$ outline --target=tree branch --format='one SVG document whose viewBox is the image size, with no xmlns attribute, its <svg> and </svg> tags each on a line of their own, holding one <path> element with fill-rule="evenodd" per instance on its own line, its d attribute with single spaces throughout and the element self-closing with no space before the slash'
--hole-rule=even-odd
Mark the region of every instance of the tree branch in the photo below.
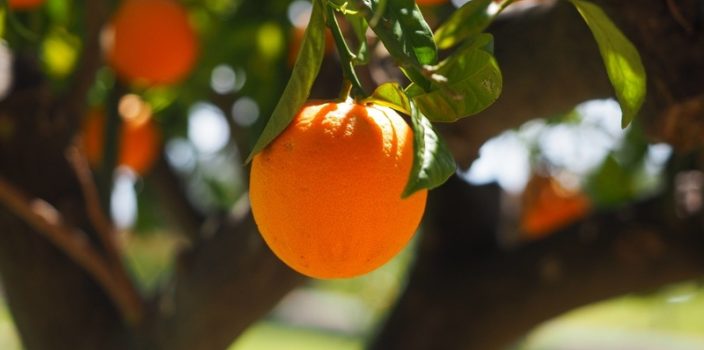
<svg viewBox="0 0 704 350">
<path fill-rule="evenodd" d="M 126 283 L 123 279 L 116 277 L 114 269 L 98 252 L 93 249 L 84 234 L 72 227 L 67 226 L 59 211 L 48 203 L 39 199 L 31 200 L 20 191 L 0 176 L 0 200 L 9 210 L 22 219 L 64 252 L 91 275 L 104 289 L 118 307 L 127 321 L 131 323 L 138 322 L 142 316 L 142 308 L 140 299 L 130 283 Z"/>
<path fill-rule="evenodd" d="M 112 223 L 102 210 L 100 199 L 96 185 L 93 179 L 91 171 L 86 159 L 75 144 L 70 146 L 66 152 L 66 157 L 73 170 L 80 185 L 86 205 L 86 209 L 87 215 L 96 230 L 111 263 L 119 265 L 121 260 L 115 240 L 115 230 Z"/>
<path fill-rule="evenodd" d="M 576 105 L 587 100 L 614 96 L 594 39 L 575 9 L 566 1 L 559 1 L 553 6 L 539 6 L 523 11 L 516 11 L 501 17 L 488 29 L 495 37 L 495 54 L 502 70 L 504 81 L 502 94 L 496 103 L 480 114 L 449 125 L 438 125 L 460 165 L 465 168 L 476 158 L 478 149 L 484 142 L 502 131 L 516 127 L 531 119 L 549 117 L 568 112 Z M 648 76 L 648 90 L 646 102 L 637 118 L 646 128 L 653 140 L 671 140 L 662 131 L 668 119 L 666 111 L 677 105 L 682 104 L 703 93 L 700 81 L 704 81 L 704 30 L 700 26 L 692 33 L 682 29 L 681 21 L 671 15 L 666 1 L 650 0 L 642 2 L 610 0 L 595 0 L 639 50 Z M 689 23 L 702 22 L 701 0 L 678 1 L 680 13 L 687 14 Z M 649 25 L 643 25 L 645 18 Z"/>
<path fill-rule="evenodd" d="M 500 223 L 497 216 L 486 218 L 487 203 L 497 203 L 498 192 L 470 186 L 455 178 L 430 195 L 428 213 L 418 258 L 411 273 L 409 284 L 383 329 L 373 343 L 372 349 L 504 349 L 539 323 L 579 306 L 631 292 L 646 291 L 666 284 L 702 276 L 704 272 L 704 238 L 701 234 L 704 217 L 701 212 L 690 218 L 676 218 L 670 197 L 662 196 L 610 213 L 598 213 L 545 239 L 513 248 L 501 247 L 495 239 L 479 240 L 475 237 L 495 237 Z"/>
<path fill-rule="evenodd" d="M 66 96 L 57 100 L 59 104 L 55 111 L 63 114 L 67 120 L 67 129 L 72 132 L 78 129 L 81 120 L 85 112 L 87 94 L 95 80 L 96 73 L 103 63 L 102 59 L 101 36 L 103 27 L 109 15 L 108 4 L 108 0 L 84 0 L 84 6 L 85 16 L 84 21 L 86 34 L 83 41 L 83 51 L 73 76 L 73 80 Z"/>
<path fill-rule="evenodd" d="M 154 167 L 145 179 L 148 185 L 156 189 L 156 192 L 159 197 L 159 204 L 163 207 L 165 214 L 173 224 L 174 229 L 180 232 L 193 243 L 201 239 L 200 235 L 201 227 L 206 220 L 206 216 L 196 208 L 186 194 L 182 181 L 167 162 L 164 152 L 161 152 Z"/>
<path fill-rule="evenodd" d="M 244 202 L 239 203 L 218 227 L 211 227 L 211 232 L 203 232 L 204 239 L 191 249 L 182 254 L 176 269 L 173 287 L 159 298 L 160 313 L 153 329 L 157 343 L 153 349 L 186 350 L 201 350 L 224 349 L 253 322 L 263 316 L 289 291 L 304 281 L 304 277 L 296 273 L 277 259 L 262 240 L 251 215 L 245 195 Z M 203 229 L 209 230 L 207 223 Z"/>
</svg>

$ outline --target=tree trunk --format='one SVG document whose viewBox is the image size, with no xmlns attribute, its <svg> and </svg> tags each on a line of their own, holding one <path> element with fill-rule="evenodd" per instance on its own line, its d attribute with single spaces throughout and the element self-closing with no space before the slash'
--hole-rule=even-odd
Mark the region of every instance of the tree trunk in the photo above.
<svg viewBox="0 0 704 350">
<path fill-rule="evenodd" d="M 487 206 L 499 211 L 497 193 L 453 180 L 431 194 L 419 253 L 409 278 L 409 284 L 380 332 L 370 345 L 370 349 L 503 349 L 538 324 L 578 306 L 626 293 L 652 289 L 665 284 L 701 276 L 704 272 L 704 241 L 701 235 L 704 219 L 700 210 L 692 217 L 678 218 L 672 205 L 673 189 L 656 198 L 610 213 L 600 213 L 543 241 L 514 247 L 504 247 L 497 243 L 498 219 Z M 499 132 L 517 126 L 530 119 L 566 112 L 579 102 L 612 95 L 594 40 L 575 10 L 565 0 L 552 7 L 534 9 L 504 18 L 489 29 L 495 36 L 497 58 L 504 74 L 504 93 L 495 104 L 482 114 L 442 128 L 458 161 L 466 166 L 474 159 L 481 144 Z M 675 158 L 681 158 L 702 147 L 704 111 L 704 1 L 602 1 L 596 1 L 634 43 L 642 56 L 648 76 L 648 98 L 638 118 L 654 141 L 665 141 L 675 146 Z M 694 167 L 701 170 L 701 162 Z"/>
</svg>

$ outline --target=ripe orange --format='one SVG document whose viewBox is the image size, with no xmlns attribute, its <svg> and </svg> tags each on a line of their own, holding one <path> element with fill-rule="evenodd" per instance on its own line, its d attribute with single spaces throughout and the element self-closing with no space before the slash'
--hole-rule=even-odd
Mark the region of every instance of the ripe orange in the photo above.
<svg viewBox="0 0 704 350">
<path fill-rule="evenodd" d="M 129 167 L 137 173 L 142 174 L 146 173 L 157 158 L 160 148 L 161 136 L 159 130 L 152 119 L 150 112 L 141 110 L 139 114 L 127 115 L 122 111 L 123 122 L 119 141 L 118 164 Z M 85 153 L 90 164 L 95 167 L 99 166 L 103 156 L 104 132 L 106 118 L 103 112 L 99 110 L 92 110 L 85 119 L 82 130 L 82 140 Z"/>
<path fill-rule="evenodd" d="M 521 217 L 521 232 L 526 239 L 536 239 L 544 237 L 555 231 L 568 225 L 583 217 L 589 212 L 591 205 L 588 197 L 579 191 L 567 189 L 552 177 L 534 175 L 527 185 L 522 198 L 523 210 Z"/>
<path fill-rule="evenodd" d="M 176 0 L 124 0 L 114 15 L 105 33 L 104 42 L 108 62 L 122 79 L 131 82 L 149 85 L 170 84 L 180 81 L 190 72 L 196 60 L 198 45 L 196 34 L 189 21 L 187 12 Z"/>
<path fill-rule="evenodd" d="M 393 110 L 383 107 L 345 102 L 309 104 L 302 109 L 285 131 L 253 159 L 250 181 L 250 199 L 255 220 L 264 239 L 277 256 L 299 273 L 318 278 L 336 278 L 357 276 L 368 272 L 387 262 L 403 248 L 414 234 L 424 210 L 428 190 L 422 190 L 402 200 L 401 195 L 409 176 L 413 157 L 413 134 L 406 122 Z"/>
<path fill-rule="evenodd" d="M 9 8 L 17 10 L 31 9 L 36 8 L 40 6 L 44 3 L 44 0 L 9 0 L 8 3 Z"/>
</svg>

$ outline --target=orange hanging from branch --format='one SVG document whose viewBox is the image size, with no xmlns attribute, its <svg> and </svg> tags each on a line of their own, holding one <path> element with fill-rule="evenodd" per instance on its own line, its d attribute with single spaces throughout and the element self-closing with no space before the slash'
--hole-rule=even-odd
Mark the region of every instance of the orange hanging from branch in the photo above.
<svg viewBox="0 0 704 350">
<path fill-rule="evenodd" d="M 559 229 L 565 227 L 583 217 L 589 212 L 591 205 L 588 197 L 579 191 L 567 189 L 553 178 L 539 175 L 534 175 L 528 183 L 522 197 L 522 212 L 520 222 L 521 232 L 525 238 L 532 239 L 542 238 Z"/>
<path fill-rule="evenodd" d="M 44 3 L 44 0 L 8 0 L 8 4 L 9 8 L 17 10 L 25 10 L 34 9 L 40 6 Z"/>
<path fill-rule="evenodd" d="M 173 84 L 183 79 L 191 70 L 195 64 L 198 50 L 198 42 L 196 34 L 189 21 L 187 10 L 174 0 L 125 0 L 117 10 L 104 33 L 104 44 L 108 62 L 122 79 L 129 82 L 148 85 Z"/>
<path fill-rule="evenodd" d="M 158 128 L 152 119 L 150 107 L 145 104 L 136 95 L 127 95 L 120 101 L 119 112 L 123 122 L 119 140 L 118 165 L 128 167 L 140 174 L 146 173 L 155 161 L 160 151 L 161 135 Z M 94 167 L 99 166 L 103 158 L 104 135 L 106 118 L 103 110 L 92 110 L 84 121 L 82 129 L 82 144 L 89 163 Z"/>
<path fill-rule="evenodd" d="M 250 179 L 250 199 L 255 220 L 263 237 L 275 254 L 295 270 L 306 275 L 319 278 L 336 278 L 357 276 L 371 271 L 391 259 L 407 244 L 418 226 L 425 207 L 427 190 L 419 191 L 403 200 L 401 196 L 409 176 L 413 159 L 413 132 L 400 115 L 389 108 L 345 102 L 335 103 L 309 104 L 300 111 L 285 131 L 253 159 Z"/>
</svg>

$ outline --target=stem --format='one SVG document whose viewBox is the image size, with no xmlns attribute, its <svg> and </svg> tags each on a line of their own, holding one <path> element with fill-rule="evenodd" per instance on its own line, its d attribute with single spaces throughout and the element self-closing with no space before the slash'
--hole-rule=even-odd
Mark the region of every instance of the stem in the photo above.
<svg viewBox="0 0 704 350">
<path fill-rule="evenodd" d="M 74 143 L 66 152 L 66 156 L 75 174 L 81 188 L 84 199 L 86 203 L 86 209 L 88 217 L 95 228 L 108 256 L 116 266 L 120 261 L 120 255 L 114 238 L 115 234 L 115 230 L 111 221 L 102 210 L 100 202 L 100 197 L 89 166 L 85 157 Z"/>
<path fill-rule="evenodd" d="M 354 65 L 355 56 L 350 50 L 345 40 L 336 17 L 334 8 L 328 5 L 327 10 L 327 25 L 332 32 L 341 63 L 341 67 L 343 71 L 343 76 L 345 80 L 345 85 L 343 85 L 343 94 L 346 90 L 350 91 L 346 94 L 356 100 L 364 98 L 367 96 L 355 72 Z M 347 83 L 351 84 L 348 88 Z"/>
<path fill-rule="evenodd" d="M 120 82 L 116 81 L 107 99 L 105 111 L 105 121 L 103 133 L 104 137 L 103 139 L 102 158 L 97 179 L 99 191 L 101 198 L 101 205 L 105 213 L 109 213 L 111 208 L 110 201 L 114 177 L 114 171 L 118 163 L 120 144 L 120 138 L 122 125 L 118 110 L 119 99 L 122 95 L 123 89 Z"/>
<path fill-rule="evenodd" d="M 20 20 L 15 12 L 9 6 L 8 0 L 0 0 L 0 8 L 4 9 L 7 23 L 21 38 L 34 44 L 38 43 L 39 39 L 39 35 L 38 35 L 26 27 Z"/>
</svg>

